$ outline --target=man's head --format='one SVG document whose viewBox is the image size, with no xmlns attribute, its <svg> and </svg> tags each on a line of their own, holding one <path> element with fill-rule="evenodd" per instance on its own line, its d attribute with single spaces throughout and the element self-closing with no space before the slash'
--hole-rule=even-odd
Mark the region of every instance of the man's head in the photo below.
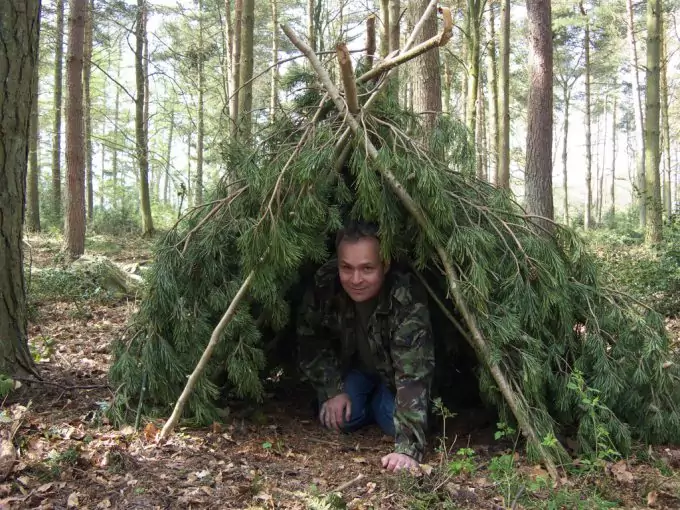
<svg viewBox="0 0 680 510">
<path fill-rule="evenodd" d="M 339 274 L 341 284 L 351 299 L 357 302 L 367 301 L 378 295 L 384 282 L 385 276 L 389 269 L 389 263 L 382 260 L 380 253 L 380 246 L 377 227 L 371 224 L 353 222 L 339 231 L 336 238 L 336 246 Z"/>
</svg>

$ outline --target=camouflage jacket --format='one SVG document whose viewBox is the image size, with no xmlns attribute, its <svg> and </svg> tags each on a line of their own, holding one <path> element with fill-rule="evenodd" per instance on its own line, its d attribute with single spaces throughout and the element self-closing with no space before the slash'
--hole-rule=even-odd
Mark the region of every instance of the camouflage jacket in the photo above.
<svg viewBox="0 0 680 510">
<path fill-rule="evenodd" d="M 369 321 L 367 335 L 376 369 L 383 381 L 396 394 L 394 419 L 395 431 L 395 452 L 407 454 L 421 462 L 424 451 L 431 381 L 434 368 L 434 348 L 426 292 L 417 278 L 410 274 L 391 269 L 386 277 L 375 311 Z M 340 285 L 336 259 L 332 259 L 317 271 L 314 286 L 306 292 L 298 317 L 297 330 L 301 370 L 314 386 L 321 403 L 342 392 L 343 374 L 348 370 L 356 348 L 354 322 L 355 306 Z"/>
</svg>

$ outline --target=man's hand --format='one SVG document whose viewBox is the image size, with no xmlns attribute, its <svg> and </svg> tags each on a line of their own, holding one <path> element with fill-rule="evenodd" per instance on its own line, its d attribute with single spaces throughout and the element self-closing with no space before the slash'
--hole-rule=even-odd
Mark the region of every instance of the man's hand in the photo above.
<svg viewBox="0 0 680 510">
<path fill-rule="evenodd" d="M 339 431 L 341 426 L 343 423 L 343 415 L 344 417 L 344 421 L 348 422 L 351 417 L 351 401 L 348 394 L 342 393 L 328 400 L 322 405 L 319 416 L 320 421 L 325 427 L 335 429 Z"/>
<path fill-rule="evenodd" d="M 403 469 L 410 470 L 414 469 L 419 471 L 420 469 L 419 463 L 414 459 L 406 454 L 398 453 L 390 453 L 382 458 L 382 466 L 389 471 L 397 471 Z"/>
</svg>

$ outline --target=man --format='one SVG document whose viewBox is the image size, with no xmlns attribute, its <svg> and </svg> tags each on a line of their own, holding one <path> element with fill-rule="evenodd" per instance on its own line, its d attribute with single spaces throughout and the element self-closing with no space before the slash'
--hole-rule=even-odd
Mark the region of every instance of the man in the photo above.
<svg viewBox="0 0 680 510">
<path fill-rule="evenodd" d="M 424 452 L 430 388 L 434 367 L 434 349 L 426 293 L 419 281 L 411 274 L 398 271 L 381 258 L 377 229 L 371 225 L 353 223 L 338 233 L 336 241 L 336 257 L 320 268 L 315 275 L 315 285 L 306 294 L 301 305 L 297 328 L 301 369 L 316 389 L 320 405 L 319 419 L 324 426 L 341 431 L 350 432 L 375 421 L 385 433 L 395 437 L 395 451 L 382 458 L 382 466 L 390 471 L 418 468 Z"/>
</svg>

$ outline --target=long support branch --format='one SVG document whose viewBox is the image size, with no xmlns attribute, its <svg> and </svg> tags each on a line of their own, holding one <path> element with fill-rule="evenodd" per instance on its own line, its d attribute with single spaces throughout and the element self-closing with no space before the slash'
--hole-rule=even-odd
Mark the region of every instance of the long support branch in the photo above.
<svg viewBox="0 0 680 510">
<path fill-rule="evenodd" d="M 230 305 L 212 334 L 210 340 L 203 353 L 198 363 L 189 378 L 182 393 L 177 401 L 173 411 L 170 417 L 163 427 L 159 437 L 160 440 L 164 440 L 172 432 L 178 421 L 193 389 L 211 357 L 214 349 L 217 345 L 224 330 L 236 313 L 237 307 L 245 296 L 251 284 L 254 277 L 254 271 L 251 271 L 245 279 Z"/>
<path fill-rule="evenodd" d="M 469 328 L 475 348 L 492 375 L 507 403 L 517 420 L 524 433 L 540 453 L 551 477 L 555 480 L 560 479 L 552 457 L 543 445 L 521 404 L 521 400 L 498 365 L 492 362 L 491 349 L 479 328 L 473 315 L 469 310 L 463 296 L 458 287 L 459 276 L 454 268 L 449 255 L 437 240 L 431 235 L 432 229 L 428 217 L 390 170 L 383 165 L 379 164 L 378 151 L 368 137 L 363 136 L 361 127 L 355 116 L 348 112 L 338 90 L 312 49 L 304 42 L 287 26 L 282 26 L 283 30 L 294 45 L 306 55 L 319 77 L 338 110 L 344 117 L 355 137 L 362 142 L 368 155 L 376 164 L 379 171 L 407 210 L 430 239 L 444 268 L 450 293 L 457 308 L 461 313 Z"/>
</svg>

